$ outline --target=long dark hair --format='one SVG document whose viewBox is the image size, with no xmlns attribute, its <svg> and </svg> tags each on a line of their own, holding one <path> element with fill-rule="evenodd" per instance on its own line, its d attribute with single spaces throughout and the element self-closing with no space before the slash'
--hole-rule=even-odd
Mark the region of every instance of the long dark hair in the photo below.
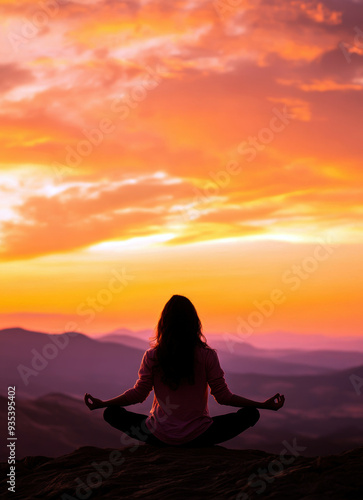
<svg viewBox="0 0 363 500">
<path fill-rule="evenodd" d="M 156 334 L 151 340 L 155 343 L 156 359 L 155 370 L 161 370 L 162 376 L 161 380 L 173 390 L 178 388 L 182 380 L 188 380 L 189 384 L 194 384 L 194 361 L 195 347 L 198 345 L 204 348 L 209 347 L 202 332 L 202 325 L 195 308 L 191 301 L 186 297 L 179 295 L 173 295 L 165 305 L 157 325 Z"/>
</svg>

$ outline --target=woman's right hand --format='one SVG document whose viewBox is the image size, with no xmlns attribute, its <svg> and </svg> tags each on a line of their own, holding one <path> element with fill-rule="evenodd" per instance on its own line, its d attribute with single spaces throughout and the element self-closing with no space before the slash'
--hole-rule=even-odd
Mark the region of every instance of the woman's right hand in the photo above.
<svg viewBox="0 0 363 500">
<path fill-rule="evenodd" d="M 84 398 L 84 400 L 89 409 L 92 410 L 105 407 L 105 405 L 103 401 L 97 398 L 95 398 L 88 393 L 85 393 Z"/>
<path fill-rule="evenodd" d="M 280 395 L 278 392 L 276 395 L 268 399 L 264 402 L 264 405 L 265 409 L 268 409 L 276 411 L 282 407 L 284 405 L 285 399 L 284 395 Z"/>
</svg>

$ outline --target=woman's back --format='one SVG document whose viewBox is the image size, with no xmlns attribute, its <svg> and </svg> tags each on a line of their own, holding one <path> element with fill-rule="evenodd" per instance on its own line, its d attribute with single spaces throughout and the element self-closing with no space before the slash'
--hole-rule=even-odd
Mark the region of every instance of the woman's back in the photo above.
<svg viewBox="0 0 363 500">
<path fill-rule="evenodd" d="M 218 400 L 227 399 L 231 394 L 224 380 L 224 374 L 220 366 L 216 352 L 211 348 L 198 345 L 195 347 L 194 366 L 194 384 L 189 384 L 188 380 L 182 380 L 175 391 L 162 381 L 162 370 L 154 370 L 157 365 L 157 357 L 156 348 L 151 348 L 145 353 L 141 367 L 140 379 L 142 380 L 143 375 L 147 377 L 151 374 L 154 391 L 154 399 L 151 411 L 146 423 L 147 427 L 160 439 L 167 443 L 174 444 L 180 444 L 196 437 L 207 429 L 212 423 L 208 407 L 208 383 L 211 388 L 211 392 Z"/>
</svg>

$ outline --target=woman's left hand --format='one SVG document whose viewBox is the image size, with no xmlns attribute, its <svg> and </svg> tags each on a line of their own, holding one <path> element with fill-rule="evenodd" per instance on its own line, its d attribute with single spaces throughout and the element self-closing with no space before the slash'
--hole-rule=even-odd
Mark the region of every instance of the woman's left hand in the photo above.
<svg viewBox="0 0 363 500">
<path fill-rule="evenodd" d="M 99 408 L 103 408 L 104 406 L 103 400 L 95 398 L 88 393 L 85 393 L 84 399 L 85 403 L 91 411 Z"/>
</svg>

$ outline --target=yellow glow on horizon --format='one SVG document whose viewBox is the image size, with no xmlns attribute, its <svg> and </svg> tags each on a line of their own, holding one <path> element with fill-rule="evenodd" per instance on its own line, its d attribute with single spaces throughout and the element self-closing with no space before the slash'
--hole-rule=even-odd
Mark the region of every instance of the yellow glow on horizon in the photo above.
<svg viewBox="0 0 363 500">
<path fill-rule="evenodd" d="M 135 247 L 146 247 L 151 246 L 155 244 L 162 243 L 170 240 L 176 236 L 172 233 L 165 234 L 161 234 L 149 236 L 131 238 L 126 240 L 112 241 L 107 241 L 90 246 L 86 251 L 89 252 L 112 252 L 122 251 L 124 249 L 131 249 Z"/>
</svg>

